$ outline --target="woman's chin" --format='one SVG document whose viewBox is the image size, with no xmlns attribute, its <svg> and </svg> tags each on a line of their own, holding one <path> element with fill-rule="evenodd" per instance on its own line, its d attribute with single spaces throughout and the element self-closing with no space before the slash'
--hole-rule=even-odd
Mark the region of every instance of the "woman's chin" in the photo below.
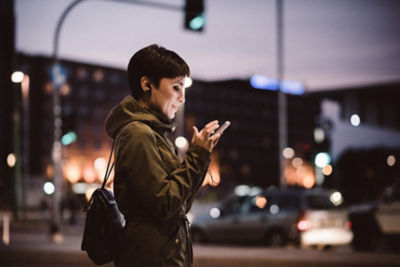
<svg viewBox="0 0 400 267">
<path fill-rule="evenodd" d="M 176 112 L 172 112 L 168 114 L 166 114 L 169 119 L 171 120 L 175 118 L 176 116 Z"/>
</svg>

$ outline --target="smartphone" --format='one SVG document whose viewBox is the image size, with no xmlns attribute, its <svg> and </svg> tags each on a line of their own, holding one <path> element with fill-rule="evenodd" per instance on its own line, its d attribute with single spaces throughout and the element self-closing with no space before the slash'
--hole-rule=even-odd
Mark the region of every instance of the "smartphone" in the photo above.
<svg viewBox="0 0 400 267">
<path fill-rule="evenodd" d="M 223 125 L 218 128 L 213 134 L 214 135 L 219 133 L 223 133 L 224 129 L 225 131 L 227 127 L 228 128 L 230 125 L 231 124 L 230 121 L 225 121 Z"/>
</svg>

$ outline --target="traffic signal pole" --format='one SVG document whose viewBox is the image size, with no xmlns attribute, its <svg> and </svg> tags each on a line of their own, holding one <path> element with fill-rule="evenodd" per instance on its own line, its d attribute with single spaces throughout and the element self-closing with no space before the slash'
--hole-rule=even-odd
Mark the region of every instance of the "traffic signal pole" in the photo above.
<svg viewBox="0 0 400 267">
<path fill-rule="evenodd" d="M 63 12 L 57 23 L 53 41 L 53 65 L 52 69 L 53 91 L 53 114 L 54 126 L 52 150 L 53 174 L 54 188 L 52 208 L 52 218 L 50 228 L 50 232 L 52 241 L 58 243 L 63 241 L 63 237 L 61 233 L 61 229 L 62 217 L 61 212 L 62 190 L 63 181 L 62 160 L 62 145 L 61 141 L 62 131 L 62 112 L 60 90 L 62 83 L 59 79 L 60 74 L 60 70 L 58 54 L 59 40 L 61 28 L 66 17 L 71 10 L 78 4 L 85 0 L 76 0 L 69 5 Z"/>
</svg>

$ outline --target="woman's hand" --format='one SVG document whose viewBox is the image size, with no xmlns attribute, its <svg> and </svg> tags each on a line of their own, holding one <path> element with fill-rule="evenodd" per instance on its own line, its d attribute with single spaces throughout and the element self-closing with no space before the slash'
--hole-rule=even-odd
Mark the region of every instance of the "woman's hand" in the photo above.
<svg viewBox="0 0 400 267">
<path fill-rule="evenodd" d="M 199 132 L 197 128 L 194 125 L 193 130 L 193 136 L 191 142 L 191 144 L 201 146 L 205 148 L 211 153 L 213 149 L 218 142 L 219 138 L 221 137 L 221 133 L 213 135 L 211 134 L 215 132 L 215 130 L 219 128 L 219 124 L 217 120 L 207 123 L 204 128 Z"/>
</svg>

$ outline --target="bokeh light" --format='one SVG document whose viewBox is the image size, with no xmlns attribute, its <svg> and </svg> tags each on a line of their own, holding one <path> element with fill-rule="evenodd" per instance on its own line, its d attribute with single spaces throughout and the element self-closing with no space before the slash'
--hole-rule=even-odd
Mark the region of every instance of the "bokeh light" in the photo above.
<svg viewBox="0 0 400 267">
<path fill-rule="evenodd" d="M 267 199 L 263 196 L 257 196 L 255 199 L 255 204 L 259 209 L 263 209 L 266 205 L 267 203 Z"/>
<path fill-rule="evenodd" d="M 360 119 L 359 115 L 355 114 L 354 114 L 350 117 L 350 121 L 353 126 L 359 126 L 360 124 Z"/>
<path fill-rule="evenodd" d="M 329 164 L 325 165 L 322 169 L 322 173 L 326 176 L 328 176 L 332 174 L 333 169 L 332 165 Z"/>
<path fill-rule="evenodd" d="M 209 211 L 211 212 L 209 213 L 212 218 L 218 218 L 220 215 L 220 210 L 217 208 L 213 208 Z"/>
<path fill-rule="evenodd" d="M 396 163 L 396 159 L 394 155 L 389 155 L 387 158 L 387 165 L 391 167 L 395 165 Z"/>
<path fill-rule="evenodd" d="M 20 83 L 22 82 L 24 77 L 24 73 L 20 71 L 16 71 L 12 73 L 11 77 L 11 81 L 14 83 Z"/>
<path fill-rule="evenodd" d="M 292 162 L 293 167 L 298 168 L 303 165 L 303 160 L 299 157 L 297 157 L 293 159 Z"/>
<path fill-rule="evenodd" d="M 44 183 L 43 188 L 44 192 L 48 195 L 52 195 L 55 191 L 55 187 L 53 183 L 48 181 L 49 182 Z"/>
<path fill-rule="evenodd" d="M 16 160 L 17 160 L 15 155 L 14 153 L 10 153 L 7 157 L 7 163 L 10 168 L 13 168 L 15 166 L 16 162 Z"/>
<path fill-rule="evenodd" d="M 325 152 L 321 152 L 317 154 L 315 158 L 315 165 L 321 168 L 322 168 L 326 165 L 329 164 L 331 159 L 330 158 L 329 154 Z"/>
<path fill-rule="evenodd" d="M 188 140 L 184 137 L 180 136 L 175 139 L 175 144 L 178 148 L 182 149 L 188 146 Z"/>
<path fill-rule="evenodd" d="M 294 157 L 295 153 L 295 151 L 290 147 L 285 147 L 287 148 L 283 149 L 282 153 L 284 157 L 284 158 L 289 159 Z"/>
</svg>

